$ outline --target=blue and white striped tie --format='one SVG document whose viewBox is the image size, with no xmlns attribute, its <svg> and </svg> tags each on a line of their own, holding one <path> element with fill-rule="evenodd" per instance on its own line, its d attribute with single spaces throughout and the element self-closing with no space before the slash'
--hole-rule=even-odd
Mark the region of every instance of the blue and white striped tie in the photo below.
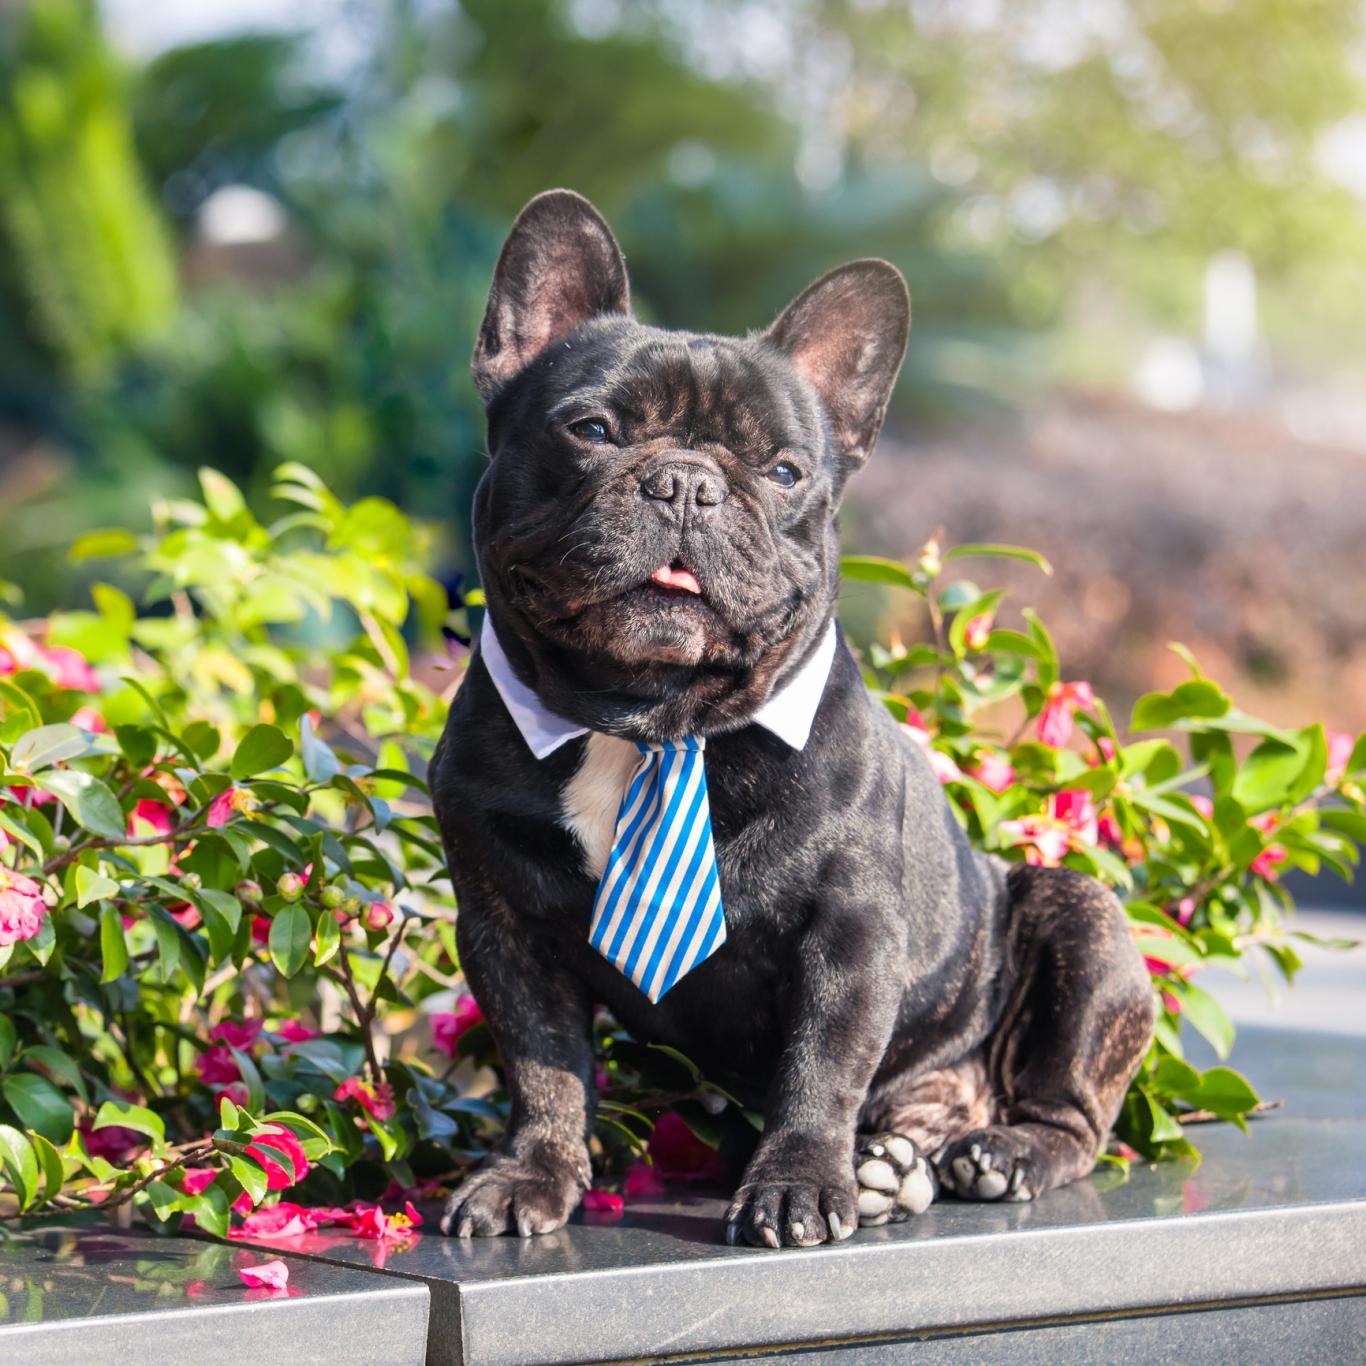
<svg viewBox="0 0 1366 1366">
<path fill-rule="evenodd" d="M 704 766 L 704 738 L 689 738 L 678 742 L 636 743 L 642 755 L 620 806 L 614 842 L 596 897 L 589 942 L 655 1003 L 683 976 L 710 956 L 727 939 L 713 838 Z"/>
</svg>

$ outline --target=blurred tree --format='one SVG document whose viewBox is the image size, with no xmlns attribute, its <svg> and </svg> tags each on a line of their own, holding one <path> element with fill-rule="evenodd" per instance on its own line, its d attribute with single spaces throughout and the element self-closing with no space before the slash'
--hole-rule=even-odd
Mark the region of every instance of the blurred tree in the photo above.
<svg viewBox="0 0 1366 1366">
<path fill-rule="evenodd" d="M 2 289 L 15 331 L 4 340 L 11 400 L 24 401 L 23 392 L 48 363 L 80 382 L 107 374 L 126 351 L 143 345 L 163 331 L 173 316 L 176 302 L 175 266 L 165 234 L 146 193 L 133 149 L 123 80 L 102 37 L 91 0 L 45 0 L 0 11 L 0 227 L 10 259 Z"/>
</svg>

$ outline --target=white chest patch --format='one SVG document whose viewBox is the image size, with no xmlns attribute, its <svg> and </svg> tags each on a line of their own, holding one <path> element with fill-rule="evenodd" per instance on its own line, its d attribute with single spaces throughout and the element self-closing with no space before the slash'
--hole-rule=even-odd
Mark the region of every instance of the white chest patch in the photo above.
<svg viewBox="0 0 1366 1366">
<path fill-rule="evenodd" d="M 562 823 L 578 840 L 584 851 L 584 867 L 594 879 L 601 878 L 612 848 L 621 801 L 631 776 L 642 758 L 634 742 L 594 732 L 588 736 L 580 766 L 562 791 Z"/>
</svg>

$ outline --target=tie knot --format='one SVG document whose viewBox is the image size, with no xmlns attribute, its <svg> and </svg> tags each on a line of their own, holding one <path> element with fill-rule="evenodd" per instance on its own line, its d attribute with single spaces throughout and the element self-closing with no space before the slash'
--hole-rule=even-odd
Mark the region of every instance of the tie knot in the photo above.
<svg viewBox="0 0 1366 1366">
<path fill-rule="evenodd" d="M 637 741 L 637 746 L 642 755 L 670 753 L 701 753 L 705 746 L 705 737 L 698 737 L 687 737 L 674 741 L 663 741 L 657 742 Z"/>
</svg>

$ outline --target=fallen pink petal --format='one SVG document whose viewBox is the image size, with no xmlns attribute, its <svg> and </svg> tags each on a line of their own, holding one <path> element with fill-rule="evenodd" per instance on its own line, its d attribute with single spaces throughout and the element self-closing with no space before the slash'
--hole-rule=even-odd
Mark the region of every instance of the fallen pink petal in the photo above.
<svg viewBox="0 0 1366 1366">
<path fill-rule="evenodd" d="M 251 1266 L 239 1267 L 238 1274 L 243 1284 L 251 1288 L 277 1290 L 283 1290 L 287 1287 L 289 1279 L 289 1267 L 279 1259 Z"/>
</svg>

